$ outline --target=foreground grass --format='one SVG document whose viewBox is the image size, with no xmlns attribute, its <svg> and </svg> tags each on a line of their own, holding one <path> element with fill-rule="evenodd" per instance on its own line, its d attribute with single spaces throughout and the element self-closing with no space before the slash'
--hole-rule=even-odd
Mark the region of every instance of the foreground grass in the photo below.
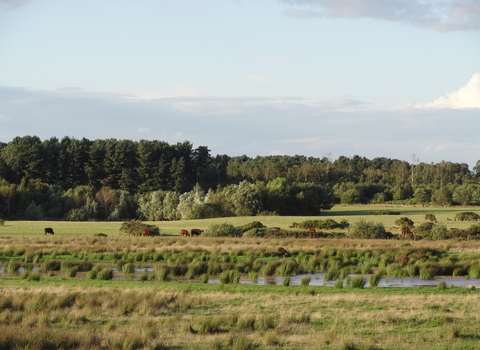
<svg viewBox="0 0 480 350">
<path fill-rule="evenodd" d="M 165 283 L 143 284 L 136 282 L 117 282 L 48 280 L 33 283 L 11 278 L 0 281 L 0 349 L 30 348 L 35 349 L 256 349 L 475 349 L 480 338 L 478 327 L 480 299 L 477 291 L 454 289 L 439 291 L 435 289 L 344 290 L 332 293 L 332 288 L 288 287 L 229 285 L 225 286 Z"/>
</svg>

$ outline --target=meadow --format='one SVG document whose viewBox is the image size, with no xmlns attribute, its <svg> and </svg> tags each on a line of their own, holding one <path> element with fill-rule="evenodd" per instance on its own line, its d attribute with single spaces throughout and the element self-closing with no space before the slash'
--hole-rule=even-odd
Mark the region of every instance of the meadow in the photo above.
<svg viewBox="0 0 480 350">
<path fill-rule="evenodd" d="M 456 288 L 440 283 L 436 287 L 414 288 L 363 288 L 362 283 L 389 276 L 416 276 L 427 279 L 443 276 L 461 276 L 474 279 L 480 278 L 480 240 L 408 241 L 404 240 L 314 239 L 274 238 L 180 237 L 179 230 L 195 228 L 207 229 L 211 223 L 226 222 L 238 226 L 258 220 L 265 225 L 285 228 L 312 217 L 282 217 L 270 216 L 149 223 L 160 227 L 161 237 L 135 237 L 119 234 L 120 222 L 47 222 L 7 221 L 0 229 L 0 263 L 3 269 L 0 280 L 0 349 L 351 349 L 478 349 L 480 334 L 478 329 L 480 300 L 478 289 Z M 473 208 L 380 207 L 374 206 L 337 206 L 320 217 L 353 222 L 362 218 L 383 223 L 389 231 L 399 232 L 394 223 L 399 215 L 375 216 L 371 212 L 386 209 L 394 210 L 420 224 L 427 213 L 434 214 L 439 222 L 450 228 L 466 228 L 473 223 L 451 221 L 459 211 L 477 211 Z M 337 282 L 335 287 L 312 287 L 307 279 L 299 286 L 246 285 L 237 283 L 239 277 L 255 280 L 258 276 L 289 275 L 321 271 Z M 43 227 L 53 227 L 56 235 L 43 235 Z M 221 284 L 207 284 L 209 278 L 220 278 Z M 278 247 L 287 248 L 289 256 L 278 254 Z M 347 276 L 353 273 L 359 277 L 354 279 Z"/>
</svg>

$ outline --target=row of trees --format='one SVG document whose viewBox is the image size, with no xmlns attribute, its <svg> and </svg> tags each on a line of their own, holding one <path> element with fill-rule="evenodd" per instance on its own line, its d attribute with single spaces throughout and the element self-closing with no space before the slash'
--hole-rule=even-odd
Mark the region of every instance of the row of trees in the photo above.
<svg viewBox="0 0 480 350">
<path fill-rule="evenodd" d="M 206 191 L 202 200 L 204 215 L 244 215 L 266 211 L 282 214 L 316 214 L 335 203 L 397 203 L 451 205 L 480 205 L 480 162 L 470 171 L 467 164 L 446 162 L 425 164 L 412 157 L 411 163 L 382 157 L 371 160 L 361 156 L 346 157 L 342 156 L 335 160 L 328 157 L 319 158 L 300 156 L 233 157 L 226 155 L 211 156 L 207 146 L 195 147 L 188 141 L 171 145 L 162 141 L 138 141 L 109 139 L 95 140 L 69 138 L 41 140 L 35 136 L 15 137 L 10 143 L 0 143 L 0 216 L 22 218 L 32 202 L 41 209 L 46 217 L 61 218 L 75 209 L 85 208 L 72 214 L 81 215 L 88 208 L 88 217 L 106 218 L 110 216 L 122 195 L 131 202 L 129 218 L 138 216 L 138 210 L 157 196 L 163 201 L 174 202 L 193 190 L 197 184 Z M 245 191 L 249 186 L 255 190 L 259 205 L 247 210 L 235 205 L 235 193 Z M 186 216 L 166 214 L 164 220 Z M 280 197 L 271 189 L 279 186 Z"/>
<path fill-rule="evenodd" d="M 4 180 L 0 182 L 0 213 L 4 218 L 38 220 L 49 218 L 75 221 L 98 220 L 121 220 L 138 219 L 154 221 L 256 215 L 263 213 L 269 215 L 315 215 L 332 207 L 334 200 L 333 192 L 330 186 L 311 183 L 292 183 L 283 178 L 277 178 L 266 183 L 260 181 L 254 184 L 246 181 L 205 191 L 197 183 L 191 191 L 181 193 L 174 191 L 155 191 L 143 193 L 131 193 L 127 191 L 102 187 L 98 190 L 90 186 L 79 186 L 65 191 L 55 185 L 47 185 L 36 180 L 22 182 L 18 185 L 10 185 Z"/>
</svg>

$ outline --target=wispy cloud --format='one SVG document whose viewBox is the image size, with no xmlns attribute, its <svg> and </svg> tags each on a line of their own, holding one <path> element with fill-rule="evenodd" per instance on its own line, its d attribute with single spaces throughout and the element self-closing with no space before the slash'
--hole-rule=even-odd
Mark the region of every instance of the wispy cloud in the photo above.
<svg viewBox="0 0 480 350">
<path fill-rule="evenodd" d="M 18 8 L 22 6 L 23 6 L 29 2 L 29 0 L 0 0 L 0 3 L 4 3 L 8 5 L 9 5 L 10 8 Z"/>
<path fill-rule="evenodd" d="M 415 107 L 418 108 L 451 108 L 455 109 L 470 108 L 480 108 L 480 73 L 476 73 L 470 80 L 467 85 L 461 88 L 457 91 L 446 93 L 446 96 L 443 96 L 431 102 L 424 104 L 416 104 Z"/>
<path fill-rule="evenodd" d="M 136 131 L 140 133 L 146 133 L 151 131 L 151 129 L 147 127 L 141 127 L 136 130 Z"/>
<path fill-rule="evenodd" d="M 447 1 L 441 0 L 360 0 L 279 0 L 277 1 L 296 7 L 287 9 L 284 14 L 290 17 L 299 19 L 316 18 L 368 18 L 406 23 L 414 26 L 433 29 L 442 32 L 480 29 L 480 2 L 476 0 L 451 0 Z"/>
<path fill-rule="evenodd" d="M 273 77 L 264 75 L 254 74 L 243 74 L 243 77 L 248 78 L 246 79 L 252 80 L 257 82 L 268 83 L 275 83 L 279 81 L 279 80 Z"/>
</svg>

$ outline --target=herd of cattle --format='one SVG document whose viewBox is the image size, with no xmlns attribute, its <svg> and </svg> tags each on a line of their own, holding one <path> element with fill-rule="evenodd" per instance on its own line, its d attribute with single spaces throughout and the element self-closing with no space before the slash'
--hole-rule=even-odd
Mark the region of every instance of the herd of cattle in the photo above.
<svg viewBox="0 0 480 350">
<path fill-rule="evenodd" d="M 417 240 L 421 239 L 421 236 L 415 235 L 413 233 L 408 227 L 401 227 L 401 235 L 396 235 L 390 232 L 386 232 L 384 239 L 398 239 L 400 238 L 412 240 Z M 452 234 L 452 238 L 462 238 L 466 239 L 470 236 L 476 236 L 477 239 L 480 238 L 480 235 L 473 232 L 465 231 L 460 232 L 456 232 Z M 191 229 L 190 231 L 182 229 L 179 234 L 184 237 L 195 236 L 200 236 L 203 232 L 203 230 L 197 229 Z M 317 232 L 315 228 L 308 228 L 306 237 L 311 238 L 328 238 L 321 232 Z M 150 230 L 146 229 L 142 231 L 142 236 L 148 236 L 153 237 L 154 233 Z M 54 234 L 53 228 L 44 228 L 44 234 Z M 280 227 L 271 227 L 271 230 L 276 231 L 281 231 Z M 458 230 L 453 228 L 450 230 Z"/>
</svg>

